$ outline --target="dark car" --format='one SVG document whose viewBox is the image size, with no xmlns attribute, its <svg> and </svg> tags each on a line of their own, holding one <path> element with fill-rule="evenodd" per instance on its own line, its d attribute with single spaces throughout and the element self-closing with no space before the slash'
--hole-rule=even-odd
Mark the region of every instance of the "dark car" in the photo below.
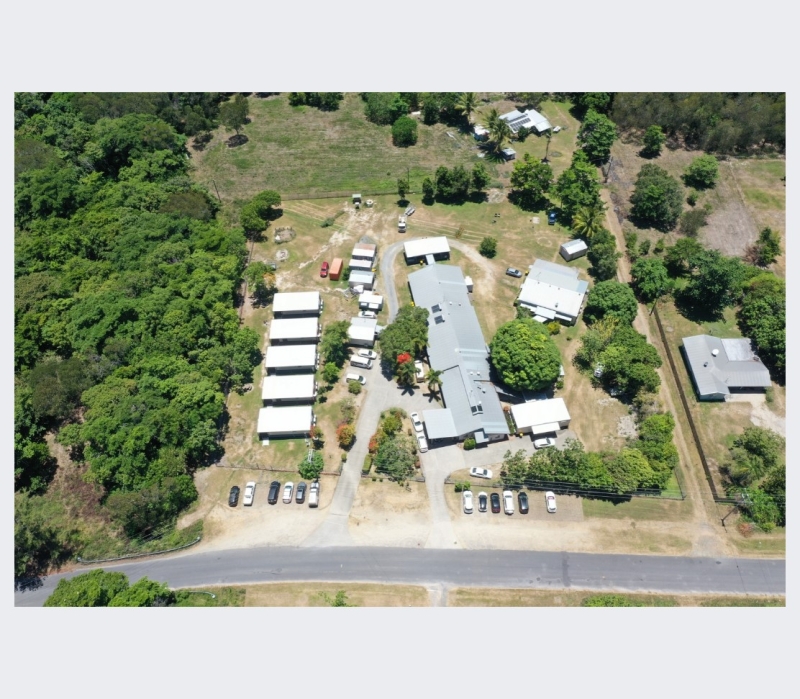
<svg viewBox="0 0 800 699">
<path fill-rule="evenodd" d="M 487 512 L 487 506 L 488 498 L 486 492 L 480 492 L 478 496 L 479 510 L 481 512 Z"/>
<path fill-rule="evenodd" d="M 300 504 L 304 502 L 306 493 L 307 486 L 305 482 L 301 482 L 297 485 L 296 494 L 296 503 Z"/>
<path fill-rule="evenodd" d="M 552 211 L 548 213 L 548 225 L 554 225 L 556 222 L 557 216 L 556 212 Z"/>
<path fill-rule="evenodd" d="M 517 278 L 521 278 L 523 273 L 519 270 L 515 268 L 510 267 L 506 269 L 506 275 L 508 275 Z"/>
<path fill-rule="evenodd" d="M 270 485 L 268 496 L 268 504 L 276 504 L 279 496 L 281 485 L 280 481 L 273 481 Z"/>
<path fill-rule="evenodd" d="M 491 508 L 492 513 L 499 513 L 501 510 L 501 503 L 499 494 L 495 492 L 490 494 Z"/>
<path fill-rule="evenodd" d="M 240 488 L 237 486 L 233 486 L 230 491 L 229 498 L 228 502 L 230 507 L 235 507 L 237 506 L 240 493 Z"/>
<path fill-rule="evenodd" d="M 529 511 L 528 495 L 524 492 L 520 492 L 518 495 L 519 511 L 522 514 L 527 514 Z"/>
</svg>

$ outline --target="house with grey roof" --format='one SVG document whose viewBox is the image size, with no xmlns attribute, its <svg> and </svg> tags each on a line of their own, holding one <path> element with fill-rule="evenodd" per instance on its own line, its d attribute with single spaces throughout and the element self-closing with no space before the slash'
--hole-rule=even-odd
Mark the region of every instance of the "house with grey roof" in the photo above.
<svg viewBox="0 0 800 699">
<path fill-rule="evenodd" d="M 579 278 L 579 269 L 538 259 L 529 268 L 529 272 L 520 290 L 517 303 L 532 312 L 535 318 L 541 322 L 557 320 L 573 325 L 580 314 L 588 288 L 588 282 Z"/>
<path fill-rule="evenodd" d="M 513 134 L 517 134 L 520 128 L 524 127 L 538 133 L 542 133 L 552 128 L 550 122 L 541 114 L 533 109 L 529 109 L 524 112 L 515 109 L 511 112 L 501 115 L 499 118 L 507 122 Z"/>
<path fill-rule="evenodd" d="M 771 385 L 770 373 L 755 353 L 751 340 L 744 338 L 719 338 L 706 334 L 683 338 L 682 353 L 698 396 L 699 400 L 728 400 L 731 394 L 737 392 L 755 392 L 762 391 Z"/>
<path fill-rule="evenodd" d="M 478 445 L 507 438 L 509 430 L 496 389 L 490 379 L 489 353 L 476 313 L 470 302 L 464 276 L 460 268 L 452 265 L 432 264 L 410 274 L 408 280 L 415 306 L 428 308 L 428 357 L 432 368 L 442 372 L 441 392 L 445 408 L 423 411 L 426 432 L 431 442 L 461 440 L 472 436 Z"/>
</svg>

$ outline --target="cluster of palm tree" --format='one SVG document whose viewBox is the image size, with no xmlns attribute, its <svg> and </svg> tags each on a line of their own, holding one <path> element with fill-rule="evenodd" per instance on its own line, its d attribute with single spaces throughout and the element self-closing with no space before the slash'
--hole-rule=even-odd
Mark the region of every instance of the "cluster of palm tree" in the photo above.
<svg viewBox="0 0 800 699">
<path fill-rule="evenodd" d="M 489 133 L 489 142 L 494 153 L 498 153 L 503 150 L 506 143 L 510 141 L 512 134 L 511 129 L 507 122 L 501 119 L 497 109 L 493 107 L 487 115 L 485 121 L 485 125 Z"/>
<path fill-rule="evenodd" d="M 605 204 L 599 198 L 592 204 L 578 208 L 574 214 L 572 220 L 572 229 L 578 236 L 589 242 L 594 235 L 604 228 L 604 220 L 606 208 Z"/>
</svg>

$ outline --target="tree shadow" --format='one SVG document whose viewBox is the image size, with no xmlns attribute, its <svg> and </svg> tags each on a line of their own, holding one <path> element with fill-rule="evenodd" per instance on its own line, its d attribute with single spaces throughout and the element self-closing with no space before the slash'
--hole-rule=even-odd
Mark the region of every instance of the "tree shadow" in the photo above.
<svg viewBox="0 0 800 699">
<path fill-rule="evenodd" d="M 708 305 L 697 302 L 683 294 L 678 293 L 674 295 L 675 305 L 678 312 L 688 320 L 700 324 L 704 322 L 712 322 L 721 320 L 724 317 L 722 312 L 709 308 Z"/>
<path fill-rule="evenodd" d="M 38 576 L 32 576 L 21 578 L 15 578 L 14 583 L 14 588 L 15 592 L 27 592 L 36 590 L 42 587 L 44 578 L 45 577 L 36 575 Z"/>
<path fill-rule="evenodd" d="M 227 146 L 231 148 L 237 147 L 243 145 L 249 141 L 248 137 L 243 134 L 236 134 L 230 137 L 226 142 Z"/>
<path fill-rule="evenodd" d="M 643 148 L 636 154 L 641 158 L 648 160 L 653 160 L 659 157 L 662 153 L 658 152 L 649 151 L 645 148 Z"/>
</svg>

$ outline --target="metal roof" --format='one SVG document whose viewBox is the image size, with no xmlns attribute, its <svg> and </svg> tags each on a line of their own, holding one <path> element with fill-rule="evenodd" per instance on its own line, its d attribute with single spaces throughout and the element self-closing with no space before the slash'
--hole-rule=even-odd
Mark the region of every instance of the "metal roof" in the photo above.
<svg viewBox="0 0 800 699">
<path fill-rule="evenodd" d="M 372 285 L 374 279 L 374 275 L 371 271 L 353 270 L 350 274 L 349 281 L 352 285 L 355 281 L 355 283 Z"/>
<path fill-rule="evenodd" d="M 258 434 L 280 434 L 308 432 L 311 428 L 313 420 L 312 406 L 292 406 L 282 407 L 268 406 L 259 410 L 257 428 Z"/>
<path fill-rule="evenodd" d="M 408 278 L 415 305 L 429 309 L 428 354 L 432 369 L 442 371 L 442 394 L 446 408 L 450 410 L 458 437 L 482 428 L 488 434 L 508 434 L 508 429 L 496 391 L 490 380 L 490 366 L 488 360 L 488 351 L 476 313 L 470 302 L 462 271 L 458 266 L 437 264 L 411 273 Z"/>
<path fill-rule="evenodd" d="M 538 434 L 559 430 L 558 423 L 571 419 L 563 398 L 554 398 L 542 400 L 534 400 L 512 406 L 511 410 L 514 421 L 518 429 L 523 430 L 529 428 L 534 428 L 534 432 Z M 552 428 L 553 423 L 556 423 L 556 428 Z M 544 429 L 545 425 L 549 429 Z"/>
<path fill-rule="evenodd" d="M 423 410 L 422 413 L 425 427 L 425 431 L 429 439 L 433 440 L 438 439 L 447 439 L 456 438 L 460 435 L 457 430 L 453 419 L 452 412 L 448 409 L 434 409 L 432 410 Z"/>
<path fill-rule="evenodd" d="M 284 400 L 314 398 L 316 394 L 315 379 L 314 374 L 289 374 L 283 375 L 265 376 L 262 387 L 262 400 Z"/>
<path fill-rule="evenodd" d="M 707 334 L 683 338 L 684 353 L 700 397 L 724 397 L 730 394 L 730 388 L 765 388 L 771 385 L 769 372 L 754 353 L 751 340 L 743 338 L 730 338 L 722 339 Z"/>
<path fill-rule="evenodd" d="M 276 293 L 273 298 L 273 313 L 292 312 L 319 312 L 320 308 L 320 293 L 317 291 L 308 291 L 306 292 L 284 292 Z"/>
<path fill-rule="evenodd" d="M 561 249 L 569 253 L 573 253 L 585 250 L 589 250 L 586 242 L 581 239 L 573 239 L 566 242 L 561 245 Z"/>
<path fill-rule="evenodd" d="M 360 294 L 358 300 L 360 306 L 364 306 L 375 309 L 381 309 L 383 305 L 383 296 L 370 293 L 366 291 Z"/>
<path fill-rule="evenodd" d="M 270 341 L 277 340 L 304 339 L 319 338 L 319 320 L 315 317 L 307 318 L 279 318 L 271 320 L 269 331 L 269 335 Z"/>
<path fill-rule="evenodd" d="M 404 243 L 404 254 L 407 259 L 412 258 L 423 257 L 429 254 L 435 255 L 449 253 L 450 249 L 449 243 L 446 236 L 437 236 L 411 240 Z"/>
<path fill-rule="evenodd" d="M 577 319 L 588 287 L 588 281 L 578 279 L 579 270 L 542 260 L 537 260 L 529 268 L 529 273 L 520 289 L 519 298 L 520 303 L 533 309 L 535 313 L 545 316 L 543 309 L 548 309 L 555 314 L 571 319 Z"/>
<path fill-rule="evenodd" d="M 280 345 L 267 347 L 266 354 L 265 364 L 268 369 L 281 368 L 291 368 L 295 367 L 312 368 L 316 365 L 317 351 L 316 345 Z"/>
<path fill-rule="evenodd" d="M 376 244 L 356 243 L 353 248 L 352 257 L 357 258 L 365 258 L 371 260 L 376 256 Z"/>
<path fill-rule="evenodd" d="M 359 269 L 368 271 L 372 269 L 372 261 L 364 259 L 353 258 L 349 260 L 348 265 L 352 270 Z M 352 278 L 352 271 L 351 276 Z"/>
<path fill-rule="evenodd" d="M 513 134 L 515 134 L 523 127 L 535 129 L 539 133 L 552 128 L 550 122 L 541 114 L 533 109 L 529 109 L 524 112 L 514 110 L 499 117 L 507 122 Z"/>
</svg>

